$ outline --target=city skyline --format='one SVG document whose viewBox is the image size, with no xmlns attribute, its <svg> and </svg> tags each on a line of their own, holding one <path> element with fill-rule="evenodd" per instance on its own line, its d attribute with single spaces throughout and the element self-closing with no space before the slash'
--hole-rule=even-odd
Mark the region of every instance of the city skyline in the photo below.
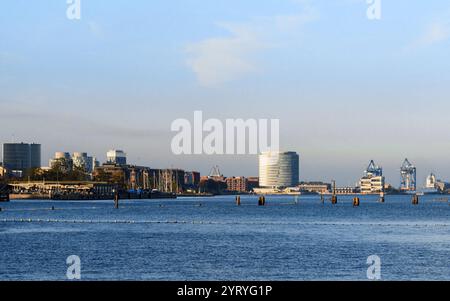
<svg viewBox="0 0 450 301">
<path fill-rule="evenodd" d="M 136 166 L 140 165 L 132 162 L 127 162 L 127 155 L 123 150 L 111 149 L 106 152 L 105 159 L 101 159 L 101 161 L 97 161 L 98 157 L 93 156 L 89 157 L 86 152 L 81 152 L 77 151 L 71 152 L 56 151 L 52 157 L 47 162 L 49 162 L 49 167 L 51 167 L 53 161 L 64 156 L 72 158 L 84 155 L 92 160 L 94 160 L 93 163 L 95 167 L 95 161 L 98 164 L 114 164 Z M 220 168 L 218 165 L 214 165 L 207 172 L 199 169 L 188 169 L 177 166 L 169 166 L 146 165 L 142 165 L 143 166 L 160 169 L 164 169 L 168 168 L 175 169 L 191 170 L 199 172 L 203 175 L 209 175 L 212 169 Z M 329 182 L 336 181 L 334 177 L 312 179 L 302 178 L 300 167 L 298 183 L 309 182 Z M 383 167 L 376 165 L 373 160 L 371 160 L 368 168 L 362 172 L 366 175 L 376 169 L 378 173 L 376 176 L 383 176 Z M 422 184 L 420 179 L 417 185 L 417 189 L 421 189 L 426 188 L 430 175 L 436 176 L 434 172 L 431 172 L 426 175 L 425 179 Z M 409 162 L 408 158 L 405 158 L 401 167 L 399 168 L 400 178 L 403 178 L 402 169 L 405 168 L 405 164 L 409 165 L 409 167 L 414 168 L 414 172 L 416 173 L 416 166 L 412 163 Z M 254 177 L 257 175 L 248 175 L 238 174 L 231 172 L 227 172 L 224 176 L 229 178 L 245 176 L 246 177 Z M 388 180 L 385 184 L 391 185 L 395 188 L 401 188 L 403 179 L 398 182 Z M 263 152 L 257 155 L 259 163 L 257 167 L 259 176 L 261 175 L 261 157 L 268 152 Z M 360 179 L 358 178 L 351 184 L 345 185 L 341 185 L 341 187 L 356 187 L 360 186 Z M 30 144 L 23 142 L 16 143 L 5 143 L 4 145 L 8 144 L 25 145 L 39 145 L 39 156 L 41 145 L 39 144 Z M 295 152 L 289 151 L 285 153 L 294 153 L 297 157 L 298 163 L 301 167 L 301 160 L 299 160 L 299 155 Z M 447 180 L 438 176 L 437 179 L 443 181 Z M 3 151 L 2 154 L 0 163 L 3 163 Z M 121 158 L 116 162 L 116 156 Z M 43 161 L 41 157 L 39 161 Z M 47 167 L 43 165 L 40 167 Z M 2 152 L 4 149 L 3 145 Z M 278 153 L 277 151 L 273 153 Z"/>
<path fill-rule="evenodd" d="M 213 3 L 170 1 L 158 2 L 136 1 L 134 5 L 125 7 L 118 2 L 105 1 L 83 1 L 81 20 L 71 21 L 66 18 L 67 1 L 53 1 L 43 5 L 26 1 L 8 1 L 0 13 L 0 128 L 0 142 L 36 141 L 42 144 L 42 161 L 47 163 L 55 151 L 86 151 L 104 161 L 107 149 L 124 149 L 133 164 L 161 167 L 175 167 L 207 173 L 213 165 L 219 165 L 225 174 L 249 176 L 258 174 L 258 156 L 175 156 L 170 152 L 171 122 L 178 118 L 192 119 L 194 110 L 204 110 L 206 118 L 280 118 L 281 149 L 297 151 L 300 156 L 300 180 L 335 180 L 342 186 L 354 185 L 371 159 L 382 165 L 388 182 L 398 187 L 400 181 L 399 170 L 404 157 L 410 159 L 418 169 L 418 184 L 422 185 L 431 171 L 444 180 L 450 178 L 449 141 L 447 137 L 450 87 L 446 84 L 450 79 L 448 52 L 450 39 L 450 5 L 444 0 L 431 3 L 413 3 L 405 0 L 384 2 L 381 20 L 371 21 L 366 18 L 367 1 L 275 1 L 247 1 L 217 1 Z"/>
</svg>

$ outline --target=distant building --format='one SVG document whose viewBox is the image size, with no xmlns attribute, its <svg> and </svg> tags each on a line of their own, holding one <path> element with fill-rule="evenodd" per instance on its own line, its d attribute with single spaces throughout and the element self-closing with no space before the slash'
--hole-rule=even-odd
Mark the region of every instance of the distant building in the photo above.
<svg viewBox="0 0 450 301">
<path fill-rule="evenodd" d="M 425 188 L 430 189 L 435 189 L 437 184 L 437 180 L 436 176 L 432 173 L 427 177 L 426 182 Z"/>
<path fill-rule="evenodd" d="M 55 152 L 54 158 L 50 159 L 49 164 L 50 168 L 59 168 L 63 172 L 71 172 L 74 168 L 85 171 L 88 174 L 92 174 L 95 168 L 99 166 L 99 164 L 95 157 L 89 156 L 84 152 L 74 152 L 72 156 L 67 152 Z"/>
<path fill-rule="evenodd" d="M 66 172 L 70 172 L 73 168 L 73 162 L 70 153 L 66 152 L 56 152 L 54 156 L 54 158 L 50 159 L 49 163 L 49 167 L 52 168 L 57 168 L 63 172 L 68 173 Z"/>
<path fill-rule="evenodd" d="M 360 180 L 360 192 L 363 194 L 371 194 L 384 192 L 385 182 L 385 177 L 383 176 L 383 172 L 382 168 L 376 165 L 372 159 L 369 165 L 365 172 L 365 174 Z"/>
<path fill-rule="evenodd" d="M 324 194 L 329 193 L 331 190 L 331 184 L 327 183 L 319 182 L 301 182 L 298 187 L 301 192 Z"/>
<path fill-rule="evenodd" d="M 249 191 L 248 184 L 248 179 L 244 177 L 228 177 L 230 178 L 226 178 L 227 189 L 228 191 L 237 192 L 245 192 Z"/>
<path fill-rule="evenodd" d="M 272 188 L 293 187 L 298 185 L 299 181 L 299 157 L 297 153 L 293 152 L 264 152 L 259 157 L 259 185 L 263 188 Z"/>
<path fill-rule="evenodd" d="M 189 187 L 198 187 L 198 186 L 200 183 L 200 179 L 201 177 L 200 172 L 192 171 L 186 171 L 185 173 L 184 180 L 184 184 Z"/>
<path fill-rule="evenodd" d="M 107 162 L 108 164 L 127 165 L 127 163 L 126 154 L 121 150 L 111 150 L 107 152 Z"/>
<path fill-rule="evenodd" d="M 0 179 L 2 179 L 6 178 L 8 173 L 6 168 L 2 166 L 4 165 L 0 164 Z"/>
<path fill-rule="evenodd" d="M 41 168 L 41 144 L 13 143 L 4 143 L 3 146 L 3 166 L 9 170 L 15 175 L 21 176 L 26 171 L 32 168 Z"/>
<path fill-rule="evenodd" d="M 357 193 L 357 188 L 353 187 L 337 187 L 335 190 L 336 194 L 344 195 L 348 194 L 352 194 Z"/>
<path fill-rule="evenodd" d="M 249 191 L 253 191 L 254 189 L 259 188 L 259 177 L 249 177 L 247 178 L 248 182 L 248 189 Z"/>
</svg>

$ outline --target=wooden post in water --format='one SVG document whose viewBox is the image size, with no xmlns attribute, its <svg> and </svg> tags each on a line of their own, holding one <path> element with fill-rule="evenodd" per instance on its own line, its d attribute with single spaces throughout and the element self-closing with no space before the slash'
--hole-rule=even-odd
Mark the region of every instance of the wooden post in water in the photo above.
<svg viewBox="0 0 450 301">
<path fill-rule="evenodd" d="M 258 206 L 265 206 L 265 196 L 260 196 L 258 200 Z"/>
<path fill-rule="evenodd" d="M 240 206 L 241 205 L 241 201 L 240 196 L 236 196 L 236 202 L 237 206 Z"/>
<path fill-rule="evenodd" d="M 385 196 L 384 192 L 381 192 L 380 195 L 380 200 L 379 198 L 380 203 L 384 203 L 385 201 Z"/>
<path fill-rule="evenodd" d="M 333 191 L 331 199 L 332 204 L 337 204 L 337 200 L 339 199 L 337 199 L 336 188 L 336 181 L 333 180 Z"/>
<path fill-rule="evenodd" d="M 360 203 L 360 199 L 359 197 L 355 197 L 353 200 L 353 206 L 355 207 L 359 207 Z"/>
<path fill-rule="evenodd" d="M 119 209 L 119 194 L 118 187 L 116 187 L 114 194 L 114 205 L 115 209 Z"/>
<path fill-rule="evenodd" d="M 412 198 L 412 204 L 414 205 L 418 205 L 419 203 L 419 197 L 416 193 Z"/>
</svg>

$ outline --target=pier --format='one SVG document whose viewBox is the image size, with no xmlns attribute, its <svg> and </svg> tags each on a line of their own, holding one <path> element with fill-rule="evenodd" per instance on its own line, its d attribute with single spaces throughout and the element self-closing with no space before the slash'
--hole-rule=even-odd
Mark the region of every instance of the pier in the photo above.
<svg viewBox="0 0 450 301">
<path fill-rule="evenodd" d="M 9 185 L 10 189 L 9 199 L 15 199 L 24 200 L 28 199 L 39 200 L 114 200 L 116 196 L 116 185 L 100 182 L 24 182 L 22 183 L 13 183 Z M 168 193 L 152 190 L 129 190 L 121 189 L 117 192 L 120 199 L 173 199 L 177 197 L 175 193 Z"/>
</svg>

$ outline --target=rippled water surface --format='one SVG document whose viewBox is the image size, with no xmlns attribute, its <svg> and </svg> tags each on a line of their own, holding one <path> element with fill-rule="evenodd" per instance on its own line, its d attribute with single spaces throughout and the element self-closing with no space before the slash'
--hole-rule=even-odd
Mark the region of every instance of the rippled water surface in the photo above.
<svg viewBox="0 0 450 301">
<path fill-rule="evenodd" d="M 267 207 L 257 207 L 257 196 L 242 197 L 242 206 L 237 207 L 232 196 L 209 198 L 182 198 L 175 200 L 122 201 L 119 210 L 114 209 L 112 201 L 69 202 L 17 201 L 1 203 L 0 222 L 0 280 L 64 280 L 66 276 L 66 257 L 77 254 L 81 259 L 82 280 L 312 280 L 366 280 L 368 255 L 378 255 L 381 259 L 382 279 L 403 280 L 415 279 L 450 280 L 450 208 L 448 200 L 434 196 L 422 196 L 418 206 L 413 206 L 409 196 L 387 196 L 385 204 L 377 203 L 377 197 L 362 197 L 361 207 L 352 208 L 352 197 L 340 197 L 338 205 L 322 204 L 318 196 L 301 196 L 296 204 L 294 197 L 267 197 Z"/>
</svg>

